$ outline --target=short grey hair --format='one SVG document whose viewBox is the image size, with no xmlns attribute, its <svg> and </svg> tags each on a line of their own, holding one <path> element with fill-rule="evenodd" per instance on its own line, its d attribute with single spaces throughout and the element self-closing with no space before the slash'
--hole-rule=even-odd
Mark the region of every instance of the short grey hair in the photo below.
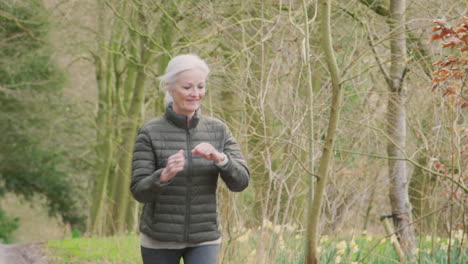
<svg viewBox="0 0 468 264">
<path fill-rule="evenodd" d="M 179 73 L 187 70 L 196 69 L 200 70 L 206 74 L 206 76 L 209 74 L 210 70 L 206 62 L 196 55 L 194 54 L 183 54 L 174 57 L 170 60 L 166 68 L 164 76 L 159 77 L 161 82 L 160 84 L 161 88 L 165 91 L 165 97 L 164 101 L 166 105 L 169 105 L 173 100 L 172 96 L 168 93 L 167 89 L 172 89 L 174 84 L 177 79 Z"/>
</svg>

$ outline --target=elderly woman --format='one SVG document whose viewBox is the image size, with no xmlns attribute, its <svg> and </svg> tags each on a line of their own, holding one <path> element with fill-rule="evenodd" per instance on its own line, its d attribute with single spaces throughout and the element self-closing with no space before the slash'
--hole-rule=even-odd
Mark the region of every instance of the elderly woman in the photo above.
<svg viewBox="0 0 468 264">
<path fill-rule="evenodd" d="M 169 62 L 165 74 L 161 79 L 165 83 L 167 108 L 165 114 L 148 122 L 141 127 L 136 140 L 133 157 L 133 171 L 131 183 L 131 191 L 135 199 L 144 204 L 140 221 L 142 259 L 144 263 L 169 263 L 178 264 L 182 257 L 185 264 L 205 264 L 216 263 L 221 241 L 217 210 L 216 191 L 219 174 L 231 191 L 240 192 L 248 186 L 250 173 L 238 145 L 226 125 L 219 120 L 201 115 L 200 107 L 206 92 L 206 80 L 209 70 L 207 64 L 197 56 L 189 54 L 176 56 Z"/>
</svg>

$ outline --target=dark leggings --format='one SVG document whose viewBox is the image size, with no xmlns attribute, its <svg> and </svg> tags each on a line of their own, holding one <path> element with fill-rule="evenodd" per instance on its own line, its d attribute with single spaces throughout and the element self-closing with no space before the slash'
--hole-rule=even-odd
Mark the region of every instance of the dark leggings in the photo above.
<svg viewBox="0 0 468 264">
<path fill-rule="evenodd" d="M 205 245 L 180 249 L 153 249 L 149 248 L 141 247 L 141 251 L 143 262 L 145 264 L 179 264 L 182 257 L 184 260 L 184 264 L 216 264 L 219 253 L 220 244 L 215 244 L 211 245 Z"/>
</svg>

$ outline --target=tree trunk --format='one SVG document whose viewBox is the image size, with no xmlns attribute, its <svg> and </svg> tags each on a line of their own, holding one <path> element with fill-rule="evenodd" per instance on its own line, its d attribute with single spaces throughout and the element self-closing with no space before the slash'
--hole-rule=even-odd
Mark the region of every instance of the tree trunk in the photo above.
<svg viewBox="0 0 468 264">
<path fill-rule="evenodd" d="M 305 44 L 303 48 L 304 48 L 304 62 L 306 69 L 305 77 L 309 103 L 308 107 L 309 117 L 309 125 L 308 129 L 309 137 L 309 142 L 308 149 L 309 153 L 308 157 L 309 171 L 315 171 L 314 154 L 314 90 L 314 80 L 316 84 L 318 79 L 318 87 L 320 84 L 320 78 L 313 78 L 318 76 L 316 74 L 314 76 L 311 65 L 310 56 L 310 33 L 308 13 L 308 8 L 307 1 L 303 0 L 304 26 L 305 39 L 304 40 Z M 316 181 L 316 179 L 311 175 L 307 175 L 307 181 L 309 188 L 309 193 L 307 201 L 308 203 L 308 207 L 312 205 Z"/>
<path fill-rule="evenodd" d="M 413 214 L 415 218 L 419 218 L 423 216 L 430 211 L 430 207 L 429 203 L 431 194 L 431 189 L 435 187 L 433 181 L 430 176 L 424 170 L 419 167 L 416 167 L 413 172 L 410 182 L 409 189 L 409 197 L 412 208 Z M 431 234 L 431 228 L 430 224 L 434 219 L 434 215 L 428 215 L 418 221 L 417 226 L 418 231 L 419 235 L 427 234 Z M 422 154 L 418 159 L 418 164 L 427 167 L 426 156 Z"/>
<path fill-rule="evenodd" d="M 162 16 L 159 23 L 161 28 L 160 42 L 163 49 L 164 53 L 159 56 L 157 62 L 157 70 L 158 76 L 163 76 L 165 69 L 171 58 L 173 52 L 175 32 L 173 22 L 176 16 L 178 11 L 176 6 L 175 1 L 170 1 L 165 8 L 166 12 Z M 158 90 L 157 96 L 154 100 L 155 104 L 155 116 L 158 116 L 165 112 L 165 108 L 164 99 L 165 94 Z"/>
<path fill-rule="evenodd" d="M 374 199 L 376 191 L 376 187 L 375 187 L 379 177 L 380 172 L 374 176 L 374 177 L 371 183 L 372 187 L 371 192 L 369 199 L 368 205 L 365 212 L 365 216 L 363 226 L 363 230 L 366 231 L 367 231 L 367 229 L 370 217 L 371 214 L 370 214 L 373 207 Z"/>
<path fill-rule="evenodd" d="M 145 70 L 152 61 L 152 49 L 154 45 L 145 34 L 147 23 L 146 18 L 141 9 L 127 3 L 112 2 L 105 2 L 113 13 L 106 20 L 106 13 L 105 4 L 100 2 L 99 11 L 98 49 L 95 55 L 99 97 L 97 123 L 97 137 L 98 173 L 94 187 L 90 216 L 90 224 L 89 229 L 92 233 L 100 235 L 117 233 L 133 227 L 135 222 L 136 202 L 130 197 L 129 188 L 131 165 L 131 158 L 134 140 L 141 115 L 147 74 Z M 128 57 L 124 57 L 118 50 L 127 50 Z M 110 31 L 105 26 L 106 21 L 109 25 Z M 133 26 L 127 27 L 122 25 L 127 23 Z M 135 28 L 141 28 L 143 32 L 138 32 Z"/>
<path fill-rule="evenodd" d="M 331 31 L 330 27 L 331 5 L 330 0 L 323 0 L 319 2 L 321 7 L 321 19 L 322 47 L 325 52 L 328 68 L 331 75 L 333 91 L 332 101 L 328 127 L 323 149 L 323 153 L 319 163 L 318 178 L 313 197 L 313 202 L 309 205 L 308 214 L 309 221 L 307 235 L 306 264 L 314 264 L 319 262 L 318 257 L 317 246 L 319 238 L 319 222 L 324 192 L 326 186 L 329 170 L 332 160 L 332 156 L 334 152 L 334 145 L 337 127 L 339 119 L 342 101 L 342 95 L 341 82 L 337 65 L 332 46 Z"/>
<path fill-rule="evenodd" d="M 414 249 L 414 232 L 411 224 L 411 207 L 409 201 L 408 189 L 409 183 L 407 174 L 406 161 L 403 160 L 406 140 L 406 116 L 405 103 L 406 99 L 405 94 L 404 80 L 406 68 L 406 51 L 405 20 L 406 0 L 391 0 L 390 5 L 390 16 L 388 22 L 390 30 L 391 59 L 390 74 L 387 81 L 388 81 L 390 92 L 388 99 L 387 112 L 387 130 L 390 141 L 387 144 L 387 155 L 393 159 L 388 160 L 390 184 L 389 195 L 395 227 L 399 241 L 406 255 L 411 256 Z M 392 158 L 401 158 L 400 160 Z"/>
<path fill-rule="evenodd" d="M 110 73 L 108 66 L 110 60 L 110 56 L 105 50 L 106 41 L 104 37 L 104 21 L 105 16 L 104 7 L 104 3 L 98 2 L 98 32 L 100 33 L 97 40 L 98 44 L 98 50 L 96 55 L 94 56 L 96 68 L 96 76 L 98 92 L 98 107 L 96 119 L 97 135 L 97 141 L 96 150 L 98 158 L 96 167 L 97 169 L 97 175 L 95 175 L 94 184 L 92 192 L 92 202 L 90 208 L 90 214 L 88 228 L 92 233 L 102 234 L 102 229 L 105 224 L 105 215 L 104 215 L 108 184 L 110 175 L 109 175 L 113 153 L 113 135 L 111 127 L 112 122 L 111 109 L 111 93 L 109 85 Z"/>
<path fill-rule="evenodd" d="M 391 205 L 395 228 L 400 243 L 407 256 L 412 254 L 414 246 L 413 238 L 414 234 L 412 226 L 409 225 L 411 221 L 411 212 L 408 191 L 409 181 L 407 175 L 406 160 L 389 159 L 388 161 L 390 182 L 389 195 Z M 404 102 L 404 95 L 394 92 L 389 96 L 387 119 L 388 123 L 388 134 L 392 141 L 387 143 L 387 152 L 389 157 L 394 158 L 403 158 L 404 155 L 400 149 L 404 149 L 406 137 L 406 124 Z"/>
<path fill-rule="evenodd" d="M 132 226 L 132 223 L 126 223 L 133 219 L 133 214 L 136 202 L 131 199 L 129 190 L 131 170 L 131 160 L 134 144 L 134 139 L 136 136 L 138 126 L 142 111 L 142 106 L 144 101 L 145 85 L 147 77 L 145 69 L 150 61 L 152 56 L 150 44 L 143 35 L 140 40 L 141 42 L 140 63 L 137 67 L 137 74 L 135 80 L 133 95 L 128 113 L 128 119 L 124 121 L 122 132 L 122 142 L 118 162 L 118 166 L 116 178 L 111 196 L 115 202 L 112 213 L 114 217 L 113 221 L 115 226 L 114 233 L 122 233 Z M 139 17 L 140 23 L 144 24 L 144 15 L 140 12 Z M 132 200 L 132 202 L 127 201 Z"/>
</svg>

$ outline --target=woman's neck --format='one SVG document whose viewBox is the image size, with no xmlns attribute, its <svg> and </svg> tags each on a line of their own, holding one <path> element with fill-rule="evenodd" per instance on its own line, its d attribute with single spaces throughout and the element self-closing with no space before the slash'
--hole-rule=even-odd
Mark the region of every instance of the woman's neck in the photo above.
<svg viewBox="0 0 468 264">
<path fill-rule="evenodd" d="M 172 108 L 174 112 L 180 115 L 186 116 L 188 121 L 189 122 L 193 117 L 195 113 L 196 112 L 187 112 L 181 111 L 175 107 L 173 104 Z"/>
</svg>

